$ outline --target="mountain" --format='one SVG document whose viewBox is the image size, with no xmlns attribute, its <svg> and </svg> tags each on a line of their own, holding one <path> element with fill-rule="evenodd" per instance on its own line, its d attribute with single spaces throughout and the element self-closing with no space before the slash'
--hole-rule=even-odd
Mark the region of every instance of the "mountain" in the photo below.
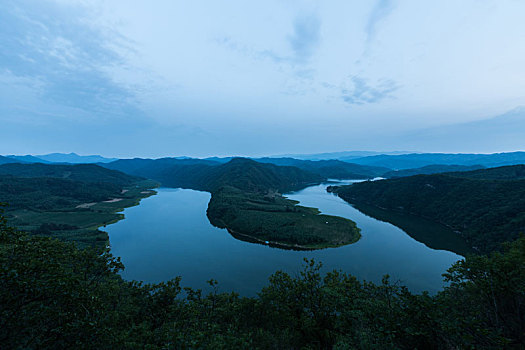
<svg viewBox="0 0 525 350">
<path fill-rule="evenodd" d="M 409 169 L 390 171 L 383 174 L 382 177 L 389 178 L 405 177 L 410 176 L 424 174 L 430 174 L 452 172 L 461 172 L 473 170 L 484 169 L 484 167 L 480 165 L 464 166 L 466 165 L 441 165 L 437 164 L 435 165 L 430 165 L 419 168 Z"/>
<path fill-rule="evenodd" d="M 283 191 L 283 192 L 301 188 L 314 183 L 318 183 L 326 179 L 319 175 L 291 166 L 279 166 L 272 164 L 265 164 L 244 158 L 234 158 L 229 162 L 220 166 L 210 167 L 209 171 L 198 176 L 193 179 L 207 190 L 212 191 L 226 185 L 235 187 L 245 191 L 266 191 L 269 189 Z"/>
<path fill-rule="evenodd" d="M 404 154 L 411 152 L 399 151 L 387 152 L 365 151 L 344 151 L 342 152 L 331 152 L 327 153 L 307 154 L 289 154 L 272 156 L 267 158 L 291 158 L 303 160 L 349 160 L 369 156 L 387 154 L 387 155 Z"/>
<path fill-rule="evenodd" d="M 49 163 L 49 162 L 31 155 L 7 155 L 6 157 L 10 158 L 18 162 L 23 163 Z"/>
<path fill-rule="evenodd" d="M 487 167 L 494 167 L 508 165 L 525 164 L 525 152 L 510 152 L 508 153 L 480 154 L 458 154 L 436 153 L 417 153 L 401 155 L 382 155 L 353 159 L 352 163 L 363 165 L 385 167 L 397 170 L 418 168 L 430 165 L 466 165 L 464 166 L 481 165 Z"/>
<path fill-rule="evenodd" d="M 367 179 L 382 176 L 391 169 L 382 167 L 368 166 L 344 162 L 337 160 L 320 160 L 316 161 L 306 160 L 302 160 L 291 158 L 257 158 L 256 161 L 263 163 L 269 163 L 281 166 L 294 166 L 299 168 L 319 175 L 326 178 L 341 179 Z"/>
<path fill-rule="evenodd" d="M 3 164 L 16 163 L 19 162 L 15 159 L 13 159 L 9 157 L 4 156 L 0 156 L 0 165 Z"/>
<path fill-rule="evenodd" d="M 106 158 L 99 155 L 92 155 L 82 156 L 75 153 L 71 153 L 67 154 L 63 153 L 52 153 L 51 154 L 39 155 L 34 156 L 48 162 L 59 163 L 71 163 L 75 164 L 84 163 L 106 163 L 111 162 L 117 160 L 116 158 Z"/>
<path fill-rule="evenodd" d="M 119 160 L 103 165 L 104 167 L 121 171 L 129 174 L 146 177 L 161 182 L 164 186 L 188 188 L 200 190 L 212 191 L 222 186 L 227 185 L 250 191 L 266 189 L 285 190 L 295 189 L 307 184 L 323 181 L 325 177 L 294 167 L 260 163 L 246 158 L 234 158 L 225 163 L 202 159 L 185 159 L 164 158 L 155 160 L 149 159 L 139 159 Z"/>
<path fill-rule="evenodd" d="M 484 253 L 501 248 L 501 243 L 516 239 L 520 233 L 525 233 L 525 165 L 511 166 L 455 173 L 412 176 L 386 180 L 361 182 L 348 186 L 344 186 L 334 189 L 339 196 L 350 203 L 370 205 L 389 210 L 420 216 L 445 225 L 460 233 L 472 246 Z"/>
<path fill-rule="evenodd" d="M 208 166 L 214 166 L 222 164 L 214 161 L 188 158 L 183 159 L 177 158 L 144 159 L 140 158 L 135 158 L 133 159 L 120 159 L 110 163 L 99 164 L 106 168 L 121 171 L 128 174 L 154 179 L 163 183 L 170 182 L 180 177 L 191 179 L 191 171 L 197 173 L 201 169 L 208 169 Z M 177 175 L 179 171 L 183 173 Z M 189 173 L 185 173 L 187 170 Z"/>
<path fill-rule="evenodd" d="M 123 186 L 131 184 L 141 179 L 121 172 L 104 168 L 94 164 L 77 164 L 73 165 L 55 164 L 47 164 L 37 163 L 29 164 L 12 163 L 0 165 L 0 175 L 10 175 L 14 177 L 29 178 L 38 178 L 40 177 L 65 179 L 73 181 L 78 181 L 90 183 L 101 183 L 105 182 Z"/>
</svg>

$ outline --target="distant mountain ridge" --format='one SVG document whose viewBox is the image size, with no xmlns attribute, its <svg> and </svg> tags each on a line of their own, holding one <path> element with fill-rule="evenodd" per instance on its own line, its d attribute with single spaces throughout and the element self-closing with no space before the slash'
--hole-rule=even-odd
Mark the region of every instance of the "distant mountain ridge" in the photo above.
<svg viewBox="0 0 525 350">
<path fill-rule="evenodd" d="M 291 158 L 303 160 L 348 160 L 370 156 L 377 155 L 392 155 L 414 153 L 406 151 L 389 151 L 385 152 L 371 151 L 343 151 L 339 152 L 328 152 L 324 153 L 302 154 L 291 154 L 275 155 L 264 158 Z"/>
<path fill-rule="evenodd" d="M 470 154 L 430 153 L 418 153 L 399 155 L 380 155 L 354 159 L 350 162 L 357 164 L 372 166 L 381 166 L 397 170 L 419 168 L 430 165 L 461 165 L 465 166 L 480 165 L 487 167 L 493 167 L 509 165 L 525 164 L 525 152 L 520 151 L 516 152 L 501 153 L 485 154 Z"/>
<path fill-rule="evenodd" d="M 0 165 L 3 164 L 15 163 L 20 162 L 16 160 L 9 157 L 4 156 L 0 156 Z"/>
<path fill-rule="evenodd" d="M 72 152 L 67 154 L 63 153 L 54 153 L 41 155 L 34 156 L 45 161 L 57 163 L 70 163 L 74 164 L 87 163 L 106 163 L 111 162 L 117 160 L 117 158 L 106 158 L 99 155 L 87 155 L 83 156 Z"/>
</svg>

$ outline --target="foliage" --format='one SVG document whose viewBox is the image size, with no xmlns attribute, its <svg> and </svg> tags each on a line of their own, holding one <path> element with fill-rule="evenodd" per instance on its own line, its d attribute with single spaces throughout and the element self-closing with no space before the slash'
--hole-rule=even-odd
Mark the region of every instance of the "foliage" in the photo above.
<svg viewBox="0 0 525 350">
<path fill-rule="evenodd" d="M 44 164 L 40 163 L 28 164 L 13 163 L 9 164 L 0 165 L 0 175 L 9 175 L 26 178 L 56 178 L 89 183 L 93 182 L 98 183 L 111 183 L 120 186 L 128 186 L 143 179 L 128 175 L 118 171 L 110 170 L 94 164 L 77 164 L 73 165 L 55 164 Z"/>
<path fill-rule="evenodd" d="M 9 203 L 9 208 L 13 210 L 17 209 L 40 210 L 63 210 L 69 208 L 73 208 L 80 204 L 88 202 L 99 202 L 121 194 L 122 186 L 112 183 L 89 183 L 58 178 L 46 177 L 27 178 L 10 176 L 0 176 L 0 200 Z"/>
<path fill-rule="evenodd" d="M 335 179 L 366 179 L 381 176 L 390 169 L 382 167 L 378 167 L 355 164 L 338 160 L 320 160 L 316 161 L 308 160 L 302 160 L 291 158 L 260 158 L 255 160 L 262 163 L 269 163 L 281 166 L 294 166 L 307 171 L 317 174 L 326 178 Z"/>
<path fill-rule="evenodd" d="M 341 187 L 336 190 L 339 196 L 350 203 L 373 205 L 382 208 L 417 215 L 444 224 L 459 232 L 470 244 L 481 252 L 488 252 L 500 248 L 501 243 L 516 239 L 520 233 L 525 232 L 525 180 L 522 176 L 524 165 L 480 170 L 470 172 L 427 175 L 420 175 L 409 177 L 361 183 Z"/>
<path fill-rule="evenodd" d="M 503 253 L 496 253 L 489 257 L 470 256 L 454 265 L 446 276 L 449 286 L 435 296 L 425 293 L 416 295 L 385 277 L 381 284 L 361 282 L 354 277 L 337 271 L 321 274 L 321 265 L 307 260 L 303 271 L 295 278 L 283 272 L 276 272 L 256 298 L 247 298 L 234 294 L 219 293 L 217 281 L 208 281 L 213 291 L 205 296 L 202 291 L 181 287 L 181 278 L 154 285 L 122 281 L 117 273 L 124 266 L 106 250 L 87 249 L 81 250 L 70 244 L 47 238 L 26 235 L 7 226 L 3 217 L 0 222 L 0 338 L 2 348 L 53 349 L 61 348 L 90 349 L 158 349 L 181 348 L 230 349 L 395 349 L 522 348 L 525 344 L 523 333 L 525 309 L 525 237 L 508 246 Z"/>
<path fill-rule="evenodd" d="M 272 244 L 277 243 L 282 247 L 298 249 L 305 248 L 319 248 L 339 246 L 356 242 L 360 236 L 359 230 L 353 221 L 339 217 L 324 215 L 320 214 L 317 209 L 298 206 L 297 202 L 284 198 L 278 194 L 270 192 L 265 195 L 242 191 L 233 187 L 226 186 L 212 193 L 212 197 L 208 206 L 207 215 L 213 225 L 223 228 L 227 228 L 234 237 L 261 243 L 268 241 Z"/>
<path fill-rule="evenodd" d="M 116 213 L 124 208 L 137 204 L 140 199 L 154 193 L 146 190 L 158 186 L 155 182 L 124 174 L 120 172 L 103 168 L 96 165 L 92 165 L 5 164 L 0 167 L 0 174 L 10 174 L 0 176 L 0 201 L 8 203 L 7 213 L 16 227 L 38 234 L 49 235 L 78 243 L 82 246 L 93 245 L 104 247 L 107 243 L 108 238 L 106 233 L 99 231 L 98 227 L 114 222 L 122 218 L 122 214 Z"/>
<path fill-rule="evenodd" d="M 383 174 L 382 177 L 387 178 L 394 178 L 425 174 L 426 175 L 438 173 L 453 172 L 463 172 L 473 170 L 483 169 L 484 167 L 480 165 L 474 165 L 470 166 L 462 165 L 445 165 L 438 164 L 434 165 L 428 165 L 423 167 L 417 168 L 405 169 L 399 170 L 389 171 Z"/>
<path fill-rule="evenodd" d="M 166 187 L 179 187 L 212 192 L 224 186 L 232 186 L 245 191 L 266 191 L 270 189 L 282 191 L 289 191 L 299 189 L 314 183 L 318 183 L 324 180 L 322 176 L 290 166 L 278 166 L 271 164 L 265 164 L 244 158 L 235 158 L 224 164 L 207 160 L 163 158 L 156 160 L 137 159 L 129 160 L 121 160 L 105 165 L 109 168 L 123 171 L 132 174 L 147 177 L 160 182 Z"/>
</svg>

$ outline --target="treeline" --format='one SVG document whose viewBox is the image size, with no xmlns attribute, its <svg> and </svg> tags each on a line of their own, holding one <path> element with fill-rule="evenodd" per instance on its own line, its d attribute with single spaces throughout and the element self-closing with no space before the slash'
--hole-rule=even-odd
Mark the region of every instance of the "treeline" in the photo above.
<svg viewBox="0 0 525 350">
<path fill-rule="evenodd" d="M 420 216 L 446 225 L 459 232 L 470 244 L 481 252 L 487 252 L 500 249 L 501 243 L 514 240 L 525 231 L 525 165 L 503 167 L 446 174 L 424 175 L 361 183 L 340 187 L 335 190 L 340 197 L 351 203 L 372 205 L 382 208 Z"/>
<path fill-rule="evenodd" d="M 12 210 L 19 209 L 55 211 L 75 208 L 75 206 L 88 202 L 96 202 L 105 200 L 113 196 L 117 196 L 121 194 L 122 187 L 118 184 L 103 182 L 98 183 L 90 182 L 73 181 L 67 179 L 47 177 L 27 178 L 22 178 L 11 176 L 0 176 L 0 201 L 9 203 L 8 209 Z"/>
<path fill-rule="evenodd" d="M 64 348 L 87 349 L 165 349 L 192 348 L 219 349 L 447 349 L 470 348 L 482 349 L 523 348 L 525 342 L 525 238 L 506 246 L 505 253 L 495 253 L 490 256 L 470 256 L 451 267 L 444 279 L 450 284 L 436 295 L 413 294 L 404 287 L 385 278 L 381 284 L 361 282 L 352 276 L 335 271 L 322 276 L 316 263 L 307 260 L 303 271 L 295 277 L 277 271 L 256 297 L 250 298 L 219 292 L 219 285 L 211 279 L 212 292 L 208 294 L 181 286 L 180 278 L 154 285 L 123 281 L 117 273 L 124 266 L 108 252 L 92 249 L 79 250 L 74 245 L 47 238 L 26 235 L 7 226 L 4 219 L 0 219 L 0 343 L 4 349 L 53 349 Z"/>
<path fill-rule="evenodd" d="M 143 179 L 128 175 L 119 171 L 110 170 L 94 164 L 43 164 L 39 163 L 29 164 L 12 163 L 0 165 L 0 175 L 11 175 L 16 177 L 31 178 L 45 177 L 48 178 L 56 178 L 91 183 L 109 183 L 121 186 L 127 186 Z"/>
</svg>

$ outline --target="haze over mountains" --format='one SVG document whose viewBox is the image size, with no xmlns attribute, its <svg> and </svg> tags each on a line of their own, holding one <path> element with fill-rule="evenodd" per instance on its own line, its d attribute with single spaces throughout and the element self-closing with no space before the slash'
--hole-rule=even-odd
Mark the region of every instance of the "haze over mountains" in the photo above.
<svg viewBox="0 0 525 350">
<path fill-rule="evenodd" d="M 12 155 L 0 156 L 0 164 L 15 162 L 30 163 L 68 163 L 72 164 L 93 163 L 106 163 L 111 162 L 117 160 L 117 158 L 106 158 L 99 155 L 87 155 L 83 156 L 72 152 L 67 154 L 65 153 L 55 153 L 40 155 Z"/>
<path fill-rule="evenodd" d="M 429 174 L 442 172 L 476 170 L 485 167 L 493 167 L 525 163 L 525 152 L 518 152 L 483 154 L 418 153 L 384 154 L 377 155 L 373 152 L 350 151 L 325 154 L 319 154 L 296 156 L 310 159 L 300 159 L 288 157 L 251 158 L 260 163 L 268 163 L 281 166 L 293 166 L 325 178 L 346 179 L 363 179 L 377 177 L 395 177 L 419 174 Z M 107 158 L 97 155 L 82 156 L 74 153 L 65 154 L 55 153 L 46 155 L 0 156 L 0 164 L 15 163 L 51 163 L 65 164 L 96 163 L 108 168 L 122 171 L 134 175 L 155 178 L 161 181 L 170 167 L 170 172 L 185 177 L 190 177 L 192 173 L 198 173 L 203 166 L 223 165 L 236 157 L 212 157 L 203 159 L 184 157 L 174 157 L 155 159 L 144 159 L 140 158 L 126 159 Z M 364 154 L 373 154 L 367 156 L 357 157 Z M 183 176 L 182 171 L 189 172 Z"/>
</svg>

